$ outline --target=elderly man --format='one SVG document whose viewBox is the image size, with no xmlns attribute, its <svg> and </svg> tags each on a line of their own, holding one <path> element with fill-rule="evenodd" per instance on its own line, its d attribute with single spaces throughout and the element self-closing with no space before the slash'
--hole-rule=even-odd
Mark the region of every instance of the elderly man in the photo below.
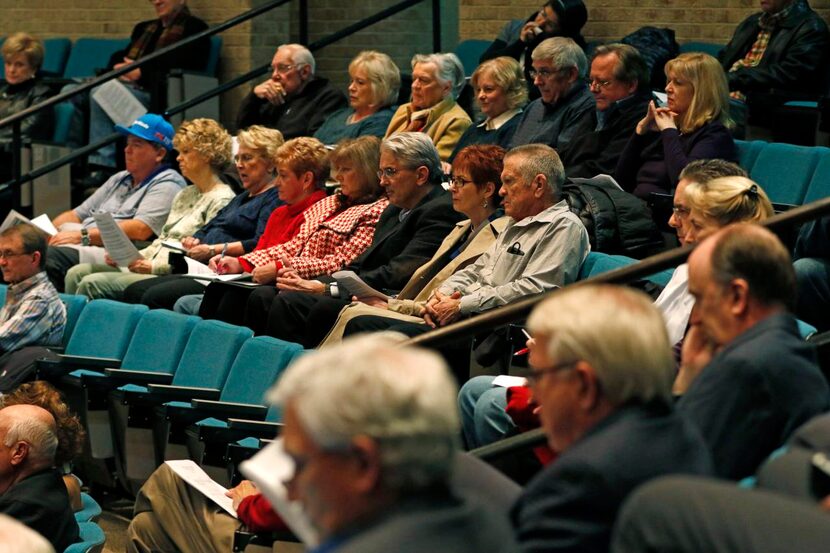
<svg viewBox="0 0 830 553">
<path fill-rule="evenodd" d="M 412 76 L 411 101 L 400 106 L 393 116 L 387 129 L 386 137 L 398 132 L 424 132 L 431 138 L 437 149 L 442 161 L 448 161 L 460 138 L 472 123 L 468 114 L 455 101 L 466 83 L 463 66 L 457 56 L 451 53 L 436 53 L 425 55 L 415 55 L 412 59 Z"/>
<path fill-rule="evenodd" d="M 503 505 L 513 492 L 501 495 L 491 493 L 503 483 L 485 467 L 456 453 L 458 422 L 453 395 L 455 388 L 444 363 L 431 352 L 398 346 L 386 336 L 375 335 L 349 340 L 331 348 L 309 354 L 287 369 L 272 392 L 272 399 L 284 409 L 283 448 L 294 465 L 293 477 L 286 482 L 289 499 L 299 502 L 322 544 L 314 551 L 371 553 L 391 550 L 402 553 L 430 551 L 511 553 L 516 550 Z M 129 551 L 228 551 L 236 522 L 190 488 L 163 466 L 149 479 L 137 497 L 135 517 L 129 529 Z M 263 497 L 249 483 L 243 492 L 237 487 L 229 493 L 238 505 Z M 250 519 L 250 508 L 239 509 L 241 519 Z M 365 383 L 381 393 L 366 395 Z M 273 530 L 278 520 L 272 512 L 270 525 Z"/>
<path fill-rule="evenodd" d="M 173 127 L 159 115 L 145 113 L 128 127 L 114 126 L 117 131 L 127 136 L 125 151 L 126 170 L 114 174 L 91 196 L 78 207 L 60 214 L 52 222 L 61 231 L 51 238 L 46 269 L 50 280 L 59 291 L 63 291 L 65 272 L 77 263 L 103 263 L 105 251 L 94 217 L 95 213 L 110 213 L 119 226 L 131 240 L 147 241 L 160 232 L 168 216 L 174 196 L 187 185 L 184 178 L 164 162 L 172 147 Z"/>
<path fill-rule="evenodd" d="M 5 281 L 10 285 L 6 293 L 5 303 L 0 310 L 0 353 L 12 352 L 28 345 L 56 346 L 61 343 L 66 320 L 66 311 L 54 287 L 49 281 L 43 267 L 47 251 L 46 234 L 29 224 L 20 224 L 7 229 L 0 234 L 0 270 Z M 0 369 L 5 363 L 5 358 L 0 358 Z"/>
<path fill-rule="evenodd" d="M 684 341 L 680 373 L 684 380 L 691 383 L 678 403 L 678 411 L 698 427 L 713 453 L 716 473 L 723 478 L 739 479 L 752 474 L 763 460 L 786 440 L 793 430 L 813 416 L 826 410 L 830 402 L 828 386 L 817 365 L 814 348 L 800 338 L 795 319 L 788 313 L 794 302 L 795 278 L 789 254 L 776 236 L 763 228 L 747 225 L 732 225 L 703 241 L 689 258 L 689 292 L 695 299 L 688 332 Z"/>
<path fill-rule="evenodd" d="M 545 553 L 561 551 L 608 552 L 612 527 L 621 503 L 635 487 L 653 478 L 670 473 L 709 474 L 712 460 L 696 429 L 672 411 L 671 390 L 673 363 L 662 317 L 645 295 L 628 288 L 604 285 L 570 287 L 552 296 L 535 308 L 527 323 L 534 338 L 529 341 L 531 370 L 528 378 L 550 447 L 560 455 L 528 484 L 513 509 L 512 516 L 520 551 Z"/>
<path fill-rule="evenodd" d="M 21 404 L 0 408 L 0 513 L 11 516 L 43 535 L 58 551 L 62 551 L 79 539 L 79 529 L 70 505 L 66 487 L 61 476 L 54 468 L 54 457 L 58 442 L 55 421 L 51 414 L 41 407 Z"/>
<path fill-rule="evenodd" d="M 752 110 L 754 104 L 759 104 L 752 114 L 763 116 L 770 103 L 769 98 L 764 102 L 764 96 L 772 92 L 821 93 L 824 80 L 815 76 L 826 74 L 827 53 L 830 42 L 827 25 L 817 13 L 812 10 L 806 0 L 760 0 L 761 12 L 752 15 L 739 24 L 731 40 L 720 53 L 719 58 L 727 75 L 732 98 L 741 101 L 747 101 Z"/>
<path fill-rule="evenodd" d="M 527 105 L 511 141 L 511 147 L 533 143 L 546 144 L 554 148 L 564 148 L 575 135 L 576 130 L 582 125 L 582 119 L 590 117 L 595 108 L 594 100 L 584 80 L 587 68 L 587 60 L 583 51 L 572 39 L 561 37 L 555 37 L 543 41 L 532 51 L 533 69 L 530 73 L 534 84 L 540 91 L 541 97 Z"/>
<path fill-rule="evenodd" d="M 256 86 L 242 101 L 237 118 L 237 127 L 241 129 L 254 125 L 260 125 L 280 130 L 286 139 L 312 135 L 332 112 L 347 106 L 347 99 L 342 93 L 331 85 L 327 79 L 315 75 L 316 64 L 313 56 L 307 48 L 299 44 L 286 44 L 279 46 L 271 62 L 272 72 L 270 79 Z"/>
<path fill-rule="evenodd" d="M 586 117 L 581 120 L 582 128 L 575 132 L 572 140 L 560 145 L 558 150 L 569 177 L 592 177 L 599 174 L 612 174 L 616 167 L 618 159 L 639 121 L 645 115 L 650 97 L 648 68 L 638 51 L 630 45 L 615 43 L 596 47 L 590 68 L 589 88 L 594 97 L 596 109 L 594 117 Z"/>
<path fill-rule="evenodd" d="M 442 241 L 462 215 L 452 209 L 451 197 L 440 185 L 443 173 L 437 150 L 425 133 L 403 132 L 384 139 L 381 145 L 380 166 L 380 184 L 385 190 L 390 203 L 379 220 L 371 245 L 346 269 L 351 270 L 372 287 L 396 292 L 402 288 L 416 269 L 430 259 Z M 314 347 L 320 343 L 335 322 L 341 309 L 349 303 L 350 295 L 327 276 L 312 280 L 299 279 L 289 269 L 280 271 L 277 280 L 278 295 L 268 288 L 256 290 L 248 300 L 244 324 L 258 332 Z"/>
</svg>

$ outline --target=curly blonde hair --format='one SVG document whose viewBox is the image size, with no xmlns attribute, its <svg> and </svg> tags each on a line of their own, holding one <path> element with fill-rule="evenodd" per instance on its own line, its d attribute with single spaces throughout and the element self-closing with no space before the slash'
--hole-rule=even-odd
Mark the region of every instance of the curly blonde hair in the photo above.
<svg viewBox="0 0 830 553">
<path fill-rule="evenodd" d="M 232 159 L 232 141 L 230 135 L 221 124 L 211 119 L 202 118 L 182 122 L 173 139 L 174 146 L 177 150 L 190 149 L 196 152 L 205 159 L 214 171 L 220 172 L 228 166 Z"/>
<path fill-rule="evenodd" d="M 45 49 L 41 40 L 26 33 L 18 32 L 8 37 L 3 44 L 0 52 L 5 59 L 17 54 L 23 54 L 26 58 L 28 63 L 36 70 L 41 67 L 45 53 Z"/>
<path fill-rule="evenodd" d="M 277 151 L 275 160 L 277 164 L 284 165 L 297 175 L 301 175 L 307 172 L 312 172 L 317 187 L 322 188 L 330 172 L 329 153 L 324 144 L 315 138 L 307 137 L 298 137 L 285 142 Z"/>
<path fill-rule="evenodd" d="M 508 110 L 519 108 L 525 105 L 528 99 L 527 86 L 521 67 L 515 59 L 503 56 L 482 62 L 471 75 L 471 84 L 477 93 L 479 87 L 478 80 L 485 76 L 489 76 L 503 91 L 507 99 L 507 106 Z"/>
<path fill-rule="evenodd" d="M 283 134 L 278 130 L 258 125 L 254 125 L 238 132 L 237 137 L 237 141 L 239 145 L 253 150 L 259 156 L 270 161 L 274 161 L 277 157 L 277 151 L 285 142 Z"/>
</svg>

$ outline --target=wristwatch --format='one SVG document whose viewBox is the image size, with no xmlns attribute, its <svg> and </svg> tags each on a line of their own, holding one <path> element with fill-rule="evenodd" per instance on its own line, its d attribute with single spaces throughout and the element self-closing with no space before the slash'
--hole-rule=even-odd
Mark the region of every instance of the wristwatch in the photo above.
<svg viewBox="0 0 830 553">
<path fill-rule="evenodd" d="M 89 246 L 90 244 L 89 232 L 87 228 L 83 228 L 80 230 L 81 236 L 81 242 L 83 246 Z"/>
</svg>

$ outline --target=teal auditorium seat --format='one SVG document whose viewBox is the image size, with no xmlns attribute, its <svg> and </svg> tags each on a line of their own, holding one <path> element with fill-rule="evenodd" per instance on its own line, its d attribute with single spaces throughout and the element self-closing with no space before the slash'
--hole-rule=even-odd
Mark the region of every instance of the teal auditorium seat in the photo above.
<svg viewBox="0 0 830 553">
<path fill-rule="evenodd" d="M 462 63 L 466 76 L 470 77 L 479 64 L 479 60 L 481 56 L 491 45 L 493 41 L 476 39 L 470 39 L 460 42 L 456 47 L 454 53 L 458 56 Z"/>
<path fill-rule="evenodd" d="M 5 303 L 6 297 L 6 293 L 8 286 L 7 284 L 0 284 L 0 309 Z"/>
<path fill-rule="evenodd" d="M 811 180 L 808 186 L 804 201 L 805 204 L 830 196 L 830 150 L 822 148 L 823 154 L 820 158 L 816 166 Z"/>
<path fill-rule="evenodd" d="M 80 295 L 68 294 L 61 293 L 59 295 L 65 306 L 67 318 L 62 343 L 63 347 L 65 348 L 77 324 L 79 318 L 84 308 L 88 302 L 88 298 Z"/>
<path fill-rule="evenodd" d="M 815 169 L 821 156 L 827 149 L 823 148 L 799 146 L 780 143 L 768 143 L 760 151 L 755 162 L 749 171 L 751 178 L 763 187 L 772 202 L 777 203 L 799 205 L 803 202 Z"/>
<path fill-rule="evenodd" d="M 217 76 L 218 70 L 218 66 L 220 58 L 222 46 L 222 37 L 215 35 L 210 38 L 211 45 L 209 53 L 204 71 L 205 74 L 209 76 Z"/>
<path fill-rule="evenodd" d="M 717 58 L 720 51 L 723 49 L 724 45 L 722 44 L 695 41 L 691 41 L 680 45 L 679 48 L 680 53 L 697 52 L 702 52 L 710 55 L 713 57 Z"/>
<path fill-rule="evenodd" d="M 79 526 L 81 541 L 66 548 L 63 553 L 98 553 L 102 550 L 106 540 L 106 536 L 100 526 L 94 522 L 80 522 Z"/>
<path fill-rule="evenodd" d="M 87 522 L 95 522 L 101 514 L 102 510 L 99 504 L 88 494 L 84 492 L 81 492 L 82 509 L 74 513 L 75 518 L 78 523 Z"/>
<path fill-rule="evenodd" d="M 72 122 L 72 118 L 74 113 L 74 108 L 69 102 L 63 102 L 53 105 L 53 111 L 54 127 L 53 129 L 52 142 L 56 144 L 63 144 L 67 142 Z"/>
<path fill-rule="evenodd" d="M 94 77 L 97 70 L 106 68 L 109 59 L 115 52 L 126 47 L 129 43 L 129 39 L 107 39 L 86 37 L 78 39 L 73 45 L 63 73 L 64 78 L 75 79 Z"/>
<path fill-rule="evenodd" d="M 65 68 L 71 49 L 71 41 L 67 38 L 48 38 L 43 41 L 45 50 L 43 62 L 39 71 L 44 76 L 58 77 L 63 76 Z"/>
<path fill-rule="evenodd" d="M 596 252 L 590 252 L 580 268 L 578 280 L 582 280 L 638 262 L 638 260 L 620 255 L 613 255 Z M 673 273 L 673 269 L 668 269 L 648 276 L 646 279 L 661 286 L 666 286 L 670 280 Z"/>
<path fill-rule="evenodd" d="M 739 165 L 745 170 L 750 173 L 759 153 L 768 142 L 760 140 L 749 141 L 739 140 L 734 140 L 737 147 L 739 159 Z"/>
</svg>

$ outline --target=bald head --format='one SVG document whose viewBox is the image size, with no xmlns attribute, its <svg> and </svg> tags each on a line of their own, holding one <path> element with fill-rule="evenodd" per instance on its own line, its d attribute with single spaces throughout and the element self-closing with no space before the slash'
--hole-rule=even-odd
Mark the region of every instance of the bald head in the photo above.
<svg viewBox="0 0 830 553">
<path fill-rule="evenodd" d="M 46 410 L 38 406 L 25 404 L 10 406 L 0 409 L 0 435 L 5 446 L 22 451 L 18 462 L 32 471 L 52 466 L 57 445 L 56 423 L 52 415 Z"/>
</svg>

